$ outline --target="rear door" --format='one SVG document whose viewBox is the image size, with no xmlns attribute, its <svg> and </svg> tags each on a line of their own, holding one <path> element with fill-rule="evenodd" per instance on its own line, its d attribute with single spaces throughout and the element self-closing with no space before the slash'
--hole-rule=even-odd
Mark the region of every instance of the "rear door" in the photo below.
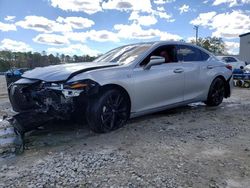
<svg viewBox="0 0 250 188">
<path fill-rule="evenodd" d="M 204 90 L 207 86 L 206 81 L 207 83 L 206 77 L 206 73 L 203 71 L 207 71 L 207 65 L 202 55 L 202 51 L 199 49 L 195 47 L 187 45 L 178 45 L 177 50 L 177 56 L 178 60 L 182 65 L 182 67 L 184 71 L 184 101 L 198 100 L 202 99 L 203 96 L 204 98 Z"/>
</svg>

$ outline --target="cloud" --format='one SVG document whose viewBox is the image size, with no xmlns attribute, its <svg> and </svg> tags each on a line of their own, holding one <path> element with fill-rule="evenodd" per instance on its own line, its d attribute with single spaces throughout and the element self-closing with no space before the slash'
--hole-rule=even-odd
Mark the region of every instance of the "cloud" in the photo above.
<svg viewBox="0 0 250 188">
<path fill-rule="evenodd" d="M 225 41 L 226 51 L 230 54 L 236 55 L 239 54 L 239 50 L 240 44 L 237 42 L 233 42 Z"/>
<path fill-rule="evenodd" d="M 95 24 L 94 21 L 91 20 L 86 18 L 80 17 L 68 17 L 64 18 L 62 17 L 58 17 L 57 20 L 57 22 L 62 23 L 68 25 L 72 26 L 71 27 L 71 28 L 76 29 L 82 29 L 91 27 Z"/>
<path fill-rule="evenodd" d="M 186 40 L 186 42 L 191 43 L 191 42 L 196 40 L 196 38 L 194 37 L 187 37 Z"/>
<path fill-rule="evenodd" d="M 89 30 L 91 31 L 87 31 L 86 34 L 87 38 L 93 41 L 104 42 L 110 41 L 114 42 L 118 42 L 119 40 L 119 39 L 115 33 L 105 30 L 98 30 L 100 31 L 93 30 Z"/>
<path fill-rule="evenodd" d="M 195 19 L 190 21 L 190 23 L 194 25 L 209 26 L 211 24 L 212 20 L 212 19 L 217 13 L 213 11 L 214 12 L 200 13 L 199 16 Z"/>
<path fill-rule="evenodd" d="M 163 19 L 168 22 L 174 22 L 175 20 L 175 19 L 171 17 L 173 16 L 169 14 L 164 11 L 154 11 L 153 14 L 157 16 L 162 19 Z"/>
<path fill-rule="evenodd" d="M 44 17 L 40 16 L 26 16 L 24 20 L 22 21 L 17 22 L 16 25 L 21 27 L 25 29 L 31 29 L 36 31 L 50 33 L 54 32 L 71 31 L 72 29 L 70 25 L 66 24 L 62 24 L 55 22 L 57 21 L 50 20 Z"/>
<path fill-rule="evenodd" d="M 84 55 L 97 56 L 95 55 L 100 54 L 100 52 L 96 50 L 94 50 L 85 45 L 81 44 L 73 44 L 66 47 L 58 48 L 48 48 L 47 51 L 48 53 L 52 53 L 55 54 L 59 52 L 62 54 L 69 55 Z"/>
<path fill-rule="evenodd" d="M 98 42 L 110 42 L 108 41 L 114 42 L 118 42 L 120 41 L 116 33 L 105 30 L 97 30 L 99 31 L 93 30 L 89 30 L 91 31 L 81 32 L 72 32 L 64 33 L 64 36 L 70 40 L 73 41 L 82 42 L 86 42 L 86 40 L 90 40 Z"/>
<path fill-rule="evenodd" d="M 143 0 L 143 4 L 141 1 L 129 0 L 109 0 L 107 1 L 102 3 L 102 8 L 105 9 L 114 9 L 122 11 L 129 11 L 129 10 L 145 12 L 150 12 L 152 11 L 152 7 L 151 2 L 150 0 Z"/>
<path fill-rule="evenodd" d="M 19 41 L 17 41 L 9 39 L 3 39 L 0 44 L 0 50 L 8 50 L 16 52 L 26 52 L 34 50 L 27 44 L 23 42 Z"/>
<path fill-rule="evenodd" d="M 40 16 L 26 16 L 24 20 L 17 22 L 16 25 L 21 27 L 25 29 L 31 29 L 40 32 L 50 33 L 57 32 L 70 32 L 74 30 L 72 29 L 83 29 L 88 28 L 94 25 L 94 21 L 91 20 L 86 18 L 80 17 L 65 17 L 67 18 L 59 17 L 55 20 L 57 21 L 47 19 L 47 18 Z"/>
<path fill-rule="evenodd" d="M 139 15 L 139 12 L 137 11 L 133 11 L 130 16 L 129 19 L 130 20 L 134 21 L 135 23 L 140 25 L 147 26 L 153 25 L 157 23 L 157 20 L 154 15 L 150 14 L 145 16 Z"/>
<path fill-rule="evenodd" d="M 53 7 L 58 8 L 59 8 L 65 11 L 80 12 L 84 12 L 88 14 L 93 14 L 97 12 L 102 11 L 101 4 L 101 0 L 63 0 L 49 0 L 49 1 Z"/>
<path fill-rule="evenodd" d="M 3 32 L 10 31 L 16 31 L 16 26 L 13 24 L 9 24 L 0 22 L 0 31 L 5 31 Z"/>
<path fill-rule="evenodd" d="M 213 4 L 211 5 L 216 6 L 223 4 L 229 4 L 229 7 L 232 7 L 246 4 L 250 4 L 250 0 L 214 0 Z"/>
<path fill-rule="evenodd" d="M 62 45 L 69 44 L 69 43 L 68 39 L 64 36 L 63 35 L 49 34 L 41 34 L 37 35 L 34 39 L 33 37 L 33 41 L 39 43 L 49 45 Z"/>
<path fill-rule="evenodd" d="M 13 20 L 17 17 L 15 16 L 7 16 L 3 19 L 6 21 L 11 21 L 9 22 L 15 21 Z"/>
<path fill-rule="evenodd" d="M 165 8 L 162 6 L 158 6 L 157 9 L 157 11 L 164 12 L 165 12 Z"/>
<path fill-rule="evenodd" d="M 154 3 L 158 5 L 160 5 L 168 3 L 172 3 L 176 1 L 177 0 L 154 0 Z"/>
<path fill-rule="evenodd" d="M 186 12 L 189 12 L 190 10 L 190 9 L 189 5 L 184 4 L 178 9 L 180 10 L 180 14 L 182 14 Z"/>
<path fill-rule="evenodd" d="M 214 0 L 213 4 L 211 5 L 215 6 L 226 3 L 229 4 L 230 8 L 231 7 L 238 5 L 237 0 Z"/>
<path fill-rule="evenodd" d="M 172 34 L 156 29 L 148 29 L 144 30 L 140 25 L 134 24 L 128 25 L 118 24 L 114 26 L 114 29 L 118 31 L 118 36 L 119 38 L 132 39 L 154 39 L 158 38 L 161 40 L 179 40 L 183 38 L 177 35 L 173 34 Z"/>
<path fill-rule="evenodd" d="M 197 18 L 191 21 L 190 23 L 194 25 L 200 25 L 206 27 L 207 27 L 211 30 L 215 30 L 214 31 L 211 36 L 230 38 L 238 38 L 239 35 L 243 33 L 249 32 L 250 28 L 250 16 L 245 13 L 241 11 L 233 11 L 231 12 L 217 14 L 214 12 L 204 13 L 200 14 Z"/>
</svg>

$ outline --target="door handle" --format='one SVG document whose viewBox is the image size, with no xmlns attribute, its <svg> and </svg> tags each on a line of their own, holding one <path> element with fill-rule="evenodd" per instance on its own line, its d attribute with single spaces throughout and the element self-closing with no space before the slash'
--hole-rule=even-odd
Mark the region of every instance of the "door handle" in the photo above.
<svg viewBox="0 0 250 188">
<path fill-rule="evenodd" d="M 182 73 L 184 70 L 182 68 L 178 68 L 173 71 L 175 73 Z"/>
<path fill-rule="evenodd" d="M 207 69 L 213 69 L 215 67 L 211 65 L 209 65 L 208 64 Z"/>
</svg>

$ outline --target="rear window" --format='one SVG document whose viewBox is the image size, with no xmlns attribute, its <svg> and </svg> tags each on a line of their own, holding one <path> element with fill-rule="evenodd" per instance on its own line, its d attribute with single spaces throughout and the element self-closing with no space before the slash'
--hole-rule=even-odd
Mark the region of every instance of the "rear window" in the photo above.
<svg viewBox="0 0 250 188">
<path fill-rule="evenodd" d="M 199 49 L 195 47 L 183 45 L 179 45 L 177 52 L 177 55 L 178 61 L 188 62 L 193 61 L 206 61 L 210 56 L 206 53 Z"/>
</svg>

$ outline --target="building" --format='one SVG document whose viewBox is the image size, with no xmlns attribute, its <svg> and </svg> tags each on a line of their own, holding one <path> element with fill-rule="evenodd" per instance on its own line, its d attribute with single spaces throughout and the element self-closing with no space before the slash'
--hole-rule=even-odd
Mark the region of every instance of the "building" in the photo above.
<svg viewBox="0 0 250 188">
<path fill-rule="evenodd" d="M 239 36 L 240 38 L 240 52 L 239 56 L 240 60 L 247 62 L 249 65 L 250 61 L 250 32 L 243 34 Z"/>
</svg>

